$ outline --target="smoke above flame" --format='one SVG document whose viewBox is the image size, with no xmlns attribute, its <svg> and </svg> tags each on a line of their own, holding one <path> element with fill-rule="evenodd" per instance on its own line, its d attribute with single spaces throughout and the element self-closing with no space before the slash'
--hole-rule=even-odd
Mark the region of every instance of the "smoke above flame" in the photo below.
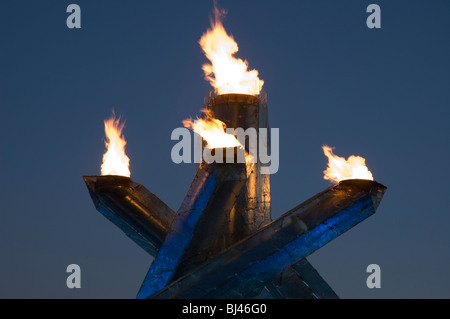
<svg viewBox="0 0 450 319">
<path fill-rule="evenodd" d="M 192 118 L 181 121 L 185 127 L 191 129 L 198 134 L 208 143 L 207 147 L 212 149 L 213 148 L 239 147 L 243 148 L 244 147 L 240 144 L 235 135 L 229 134 L 225 132 L 226 124 L 218 119 L 213 118 L 211 111 L 207 109 L 200 110 L 204 113 L 204 118 L 198 118 L 194 121 Z"/>
<path fill-rule="evenodd" d="M 204 33 L 199 41 L 200 45 L 211 64 L 204 64 L 202 67 L 205 77 L 215 89 L 217 89 L 219 94 L 236 93 L 255 95 L 259 94 L 262 88 L 264 81 L 259 79 L 257 70 L 248 70 L 248 65 L 247 61 L 235 58 L 234 55 L 238 50 L 238 46 L 233 37 L 227 33 L 222 24 L 222 19 L 225 13 L 215 6 L 214 11 L 214 20 L 211 18 L 211 28 Z"/>
<path fill-rule="evenodd" d="M 106 138 L 105 143 L 106 149 L 107 149 L 103 156 L 103 162 L 101 166 L 101 175 L 117 175 L 130 177 L 129 162 L 130 160 L 125 153 L 125 148 L 126 142 L 122 134 L 122 131 L 124 127 L 124 123 L 120 123 L 120 119 L 115 119 L 115 114 L 109 119 L 104 121 L 104 126 Z"/>
<path fill-rule="evenodd" d="M 365 163 L 365 159 L 363 157 L 351 155 L 347 160 L 344 158 L 337 156 L 333 153 L 333 148 L 324 145 L 322 148 L 325 155 L 328 159 L 328 165 L 327 169 L 323 171 L 325 180 L 329 180 L 333 182 L 339 182 L 343 180 L 350 179 L 360 179 L 373 180 L 372 173 L 368 169 Z"/>
</svg>

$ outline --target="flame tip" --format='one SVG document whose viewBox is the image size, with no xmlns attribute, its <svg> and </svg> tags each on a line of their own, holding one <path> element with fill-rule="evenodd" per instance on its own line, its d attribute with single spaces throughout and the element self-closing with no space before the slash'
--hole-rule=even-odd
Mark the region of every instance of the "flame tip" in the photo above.
<svg viewBox="0 0 450 319">
<path fill-rule="evenodd" d="M 106 151 L 103 156 L 103 161 L 101 167 L 101 175 L 116 175 L 130 177 L 129 162 L 130 160 L 125 152 L 125 148 L 126 142 L 123 136 L 122 131 L 126 122 L 120 122 L 120 115 L 117 119 L 113 109 L 113 116 L 104 121 L 105 141 Z"/>
<path fill-rule="evenodd" d="M 187 119 L 182 121 L 183 125 L 188 128 L 191 129 L 202 137 L 207 143 L 207 147 L 212 149 L 215 148 L 236 147 L 237 146 L 243 147 L 234 135 L 225 132 L 226 124 L 220 120 L 213 117 L 213 114 L 211 110 L 205 108 L 200 111 L 205 115 L 201 118 L 197 117 L 197 120 Z"/>
<path fill-rule="evenodd" d="M 219 9 L 215 2 L 214 13 L 214 20 L 210 21 L 211 26 L 200 38 L 199 43 L 210 63 L 203 64 L 204 78 L 216 89 L 218 89 L 220 94 L 227 93 L 242 93 L 258 95 L 265 81 L 258 79 L 258 70 L 248 70 L 248 61 L 233 57 L 238 50 L 238 46 L 232 35 L 227 33 L 223 26 L 222 20 L 227 11 Z"/>
<path fill-rule="evenodd" d="M 333 152 L 334 147 L 330 147 L 326 145 L 322 146 L 325 155 L 328 159 L 328 163 L 327 168 L 323 171 L 324 175 L 323 177 L 325 180 L 329 180 L 333 182 L 339 182 L 343 180 L 352 179 L 358 179 L 373 180 L 373 175 L 368 169 L 365 163 L 365 158 L 355 155 L 351 155 L 346 159 L 342 157 L 336 156 Z"/>
</svg>

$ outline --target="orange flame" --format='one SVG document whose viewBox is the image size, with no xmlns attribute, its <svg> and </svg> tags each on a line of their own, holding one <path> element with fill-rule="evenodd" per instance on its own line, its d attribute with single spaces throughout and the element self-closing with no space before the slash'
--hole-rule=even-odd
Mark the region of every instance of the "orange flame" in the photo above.
<svg viewBox="0 0 450 319">
<path fill-rule="evenodd" d="M 182 121 L 183 125 L 188 128 L 191 129 L 202 137 L 208 143 L 207 147 L 213 149 L 211 148 L 243 147 L 237 139 L 235 135 L 229 134 L 225 132 L 226 124 L 219 120 L 212 117 L 211 111 L 207 109 L 203 109 L 202 111 L 205 115 L 205 118 L 201 119 L 197 118 L 196 120 L 188 119 Z"/>
<path fill-rule="evenodd" d="M 207 58 L 210 60 L 211 64 L 204 64 L 202 67 L 205 75 L 205 79 L 209 81 L 212 86 L 217 89 L 219 94 L 234 93 L 238 93 L 255 95 L 259 94 L 262 88 L 264 81 L 259 79 L 257 70 L 253 70 L 247 71 L 248 65 L 247 61 L 236 58 L 232 56 L 238 51 L 238 46 L 233 37 L 226 32 L 222 24 L 222 18 L 224 12 L 215 7 L 214 12 L 215 19 L 210 21 L 212 27 L 203 34 L 199 42 Z"/>
<path fill-rule="evenodd" d="M 359 156 L 352 155 L 347 159 L 337 156 L 333 154 L 332 148 L 325 145 L 326 146 L 322 146 L 324 153 L 327 157 L 329 161 L 328 166 L 326 170 L 324 170 L 324 179 L 336 182 L 347 179 L 360 179 L 373 180 L 372 172 L 370 172 L 365 164 L 365 159 Z"/>
<path fill-rule="evenodd" d="M 101 166 L 101 175 L 119 175 L 123 176 L 130 177 L 129 163 L 130 159 L 128 157 L 125 153 L 125 148 L 126 142 L 122 135 L 122 131 L 124 127 L 124 123 L 119 124 L 120 118 L 116 120 L 113 115 L 110 119 L 104 121 L 105 132 L 106 138 L 105 145 L 107 149 L 103 156 L 103 162 Z"/>
</svg>

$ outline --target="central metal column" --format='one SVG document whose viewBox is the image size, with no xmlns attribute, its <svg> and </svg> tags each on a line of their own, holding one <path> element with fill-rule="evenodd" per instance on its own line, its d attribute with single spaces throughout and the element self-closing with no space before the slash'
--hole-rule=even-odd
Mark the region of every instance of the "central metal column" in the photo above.
<svg viewBox="0 0 450 319">
<path fill-rule="evenodd" d="M 228 222 L 228 232 L 223 234 L 222 241 L 226 247 L 246 237 L 271 221 L 270 174 L 261 174 L 261 164 L 258 159 L 256 163 L 247 163 L 247 180 L 246 184 L 243 188 Z M 263 91 L 258 96 L 243 94 L 225 94 L 217 95 L 213 90 L 205 97 L 204 108 L 208 109 L 212 112 L 212 116 L 224 122 L 228 128 L 241 128 L 245 130 L 249 128 L 255 128 L 259 137 L 259 129 L 264 128 L 268 129 L 267 94 Z M 270 151 L 270 142 L 268 137 L 265 147 Z M 249 145 L 247 140 L 245 146 L 246 152 L 249 152 Z M 259 140 L 258 141 L 258 150 L 260 149 Z"/>
</svg>

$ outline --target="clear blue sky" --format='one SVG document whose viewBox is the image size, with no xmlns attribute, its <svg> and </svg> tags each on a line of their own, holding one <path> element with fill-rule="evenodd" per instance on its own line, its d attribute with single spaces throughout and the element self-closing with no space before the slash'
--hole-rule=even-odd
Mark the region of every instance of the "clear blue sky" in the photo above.
<svg viewBox="0 0 450 319">
<path fill-rule="evenodd" d="M 104 147 L 103 120 L 109 117 L 113 109 L 126 120 L 125 135 L 133 180 L 143 184 L 176 211 L 195 174 L 194 164 L 173 164 L 170 157 L 171 133 L 185 118 L 199 114 L 205 96 L 212 88 L 203 78 L 202 64 L 207 62 L 197 42 L 208 27 L 213 1 L 41 1 L 1 1 L 0 6 L 0 203 L 0 298 L 134 298 L 153 259 L 95 209 L 82 178 L 83 175 L 98 175 Z M 363 156 L 377 181 L 389 187 L 376 214 L 307 258 L 341 298 L 450 298 L 450 211 L 449 206 L 450 110 L 450 3 L 444 0 L 424 1 L 363 1 L 264 1 L 248 0 L 243 1 L 219 1 L 219 6 L 229 11 L 223 26 L 235 37 L 240 49 L 238 55 L 258 70 L 268 96 L 270 126 L 280 128 L 280 169 L 272 178 L 272 217 L 276 217 L 330 185 L 322 177 L 327 161 L 321 150 L 323 144 L 336 147 L 335 154 L 346 157 L 352 154 Z M 80 264 L 82 289 L 69 290 L 66 286 L 66 266 L 73 263 Z M 81 6 L 82 29 L 68 29 L 66 8 L 71 2 Z M 371 2 L 381 6 L 382 29 L 368 29 L 366 8 Z M 381 266 L 381 289 L 368 289 L 366 267 L 373 262 Z"/>
</svg>

